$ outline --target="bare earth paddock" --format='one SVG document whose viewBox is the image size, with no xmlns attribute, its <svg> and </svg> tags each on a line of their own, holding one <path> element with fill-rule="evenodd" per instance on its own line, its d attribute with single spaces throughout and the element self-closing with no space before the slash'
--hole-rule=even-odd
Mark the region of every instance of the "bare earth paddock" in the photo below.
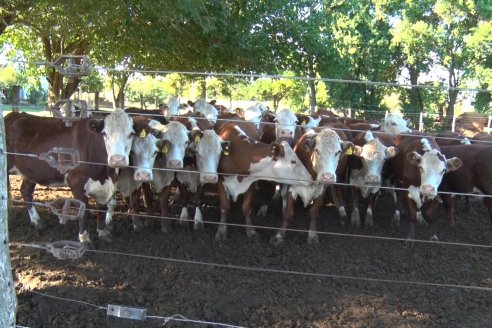
<svg viewBox="0 0 492 328">
<path fill-rule="evenodd" d="M 173 224 L 172 232 L 165 235 L 156 228 L 140 233 L 132 232 L 129 216 L 117 214 L 112 244 L 97 240 L 94 216 L 90 220 L 90 230 L 95 250 L 142 255 L 148 258 L 125 255 L 88 252 L 79 260 L 59 260 L 41 249 L 11 246 L 11 254 L 18 299 L 18 324 L 30 327 L 163 327 L 164 320 L 148 319 L 144 322 L 108 317 L 105 311 L 89 304 L 105 307 L 109 304 L 146 308 L 148 315 L 165 316 L 180 314 L 189 319 L 252 327 L 492 327 L 492 248 L 422 243 L 409 247 L 402 241 L 395 241 L 320 234 L 320 244 L 312 247 L 306 244 L 307 233 L 288 232 L 286 242 L 277 248 L 268 242 L 275 230 L 258 229 L 260 240 L 249 240 L 243 227 L 229 227 L 227 241 L 219 243 L 214 240 L 217 225 L 207 224 L 202 232 Z M 456 228 L 449 227 L 442 206 L 437 213 L 441 241 L 490 245 L 488 216 L 480 198 L 472 198 L 470 211 L 465 213 L 464 202 L 457 201 Z M 76 240 L 78 228 L 76 222 L 60 225 L 57 218 L 45 208 L 38 208 L 47 228 L 39 232 L 30 226 L 27 211 L 17 202 L 9 210 L 9 225 L 10 241 L 14 243 L 42 243 L 63 240 Z M 405 236 L 406 219 L 398 230 L 390 222 L 393 206 L 389 196 L 383 196 L 374 208 L 375 227 L 341 228 L 336 209 L 329 206 L 322 208 L 318 231 L 401 238 Z M 66 190 L 37 187 L 34 201 L 48 201 L 60 197 L 72 197 Z M 205 202 L 211 205 L 203 210 L 204 220 L 217 222 L 219 217 L 218 200 L 209 194 Z M 266 219 L 256 220 L 254 224 L 272 227 L 280 226 L 280 209 L 277 203 Z M 307 229 L 308 222 L 304 211 L 298 210 L 292 228 Z M 20 200 L 20 177 L 11 176 L 11 195 L 14 200 Z M 162 258 L 230 265 L 244 268 L 231 268 L 170 261 Z M 416 284 L 411 282 L 488 287 L 484 290 Z M 430 236 L 428 226 L 417 226 L 417 238 L 428 240 Z M 206 324 L 171 322 L 165 326 L 205 328 Z M 239 208 L 234 206 L 230 223 L 244 224 Z M 85 304 L 53 299 L 30 291 L 89 303 Z M 390 280 L 394 282 L 380 282 L 347 278 L 347 276 Z M 277 270 L 276 272 L 247 270 L 243 267 Z M 179 216 L 179 208 L 175 204 L 172 209 L 175 216 Z M 115 211 L 124 211 L 121 199 Z"/>
</svg>

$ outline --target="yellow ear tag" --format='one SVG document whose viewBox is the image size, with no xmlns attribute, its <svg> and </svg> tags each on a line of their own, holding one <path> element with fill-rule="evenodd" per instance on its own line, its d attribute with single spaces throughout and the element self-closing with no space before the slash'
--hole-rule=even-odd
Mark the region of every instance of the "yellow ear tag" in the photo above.
<svg viewBox="0 0 492 328">
<path fill-rule="evenodd" d="M 199 135 L 196 135 L 195 138 L 195 143 L 196 143 L 200 142 L 201 138 Z"/>
<path fill-rule="evenodd" d="M 346 150 L 346 154 L 348 155 L 352 155 L 353 154 L 353 150 L 352 147 L 350 147 Z"/>
<path fill-rule="evenodd" d="M 139 134 L 140 138 L 145 138 L 146 137 L 146 133 L 145 129 L 142 129 L 140 135 Z"/>
<path fill-rule="evenodd" d="M 162 149 L 161 152 L 165 154 L 167 154 L 169 150 L 166 144 Z"/>
</svg>

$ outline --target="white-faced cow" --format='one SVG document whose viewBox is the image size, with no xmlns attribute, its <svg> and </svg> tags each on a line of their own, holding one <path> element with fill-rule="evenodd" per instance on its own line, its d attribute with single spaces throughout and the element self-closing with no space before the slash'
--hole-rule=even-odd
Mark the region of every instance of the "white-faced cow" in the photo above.
<svg viewBox="0 0 492 328">
<path fill-rule="evenodd" d="M 381 131 L 389 134 L 396 135 L 403 133 L 411 133 L 412 131 L 411 129 L 407 127 L 408 122 L 400 116 L 394 113 L 388 113 L 382 125 L 381 130 Z"/>
<path fill-rule="evenodd" d="M 350 159 L 349 170 L 349 180 L 351 185 L 353 201 L 353 210 L 351 216 L 351 225 L 359 227 L 361 223 L 361 216 L 359 210 L 359 196 L 364 200 L 365 221 L 366 225 L 373 226 L 373 219 L 372 208 L 376 195 L 379 191 L 382 183 L 382 179 L 383 167 L 387 159 L 391 158 L 397 155 L 398 151 L 397 147 L 392 146 L 393 142 L 391 138 L 385 134 L 368 131 L 357 134 L 351 141 L 355 144 L 353 153 Z"/>
<path fill-rule="evenodd" d="M 417 216 L 422 217 L 421 208 L 425 202 L 424 219 L 431 221 L 433 213 L 438 204 L 436 198 L 438 189 L 445 173 L 453 171 L 457 169 L 461 166 L 461 161 L 456 157 L 448 159 L 441 153 L 439 147 L 433 138 L 418 134 L 413 136 L 401 135 L 396 138 L 395 143 L 399 151 L 398 155 L 390 160 L 391 167 L 395 180 L 397 188 L 403 188 L 409 191 L 397 190 L 397 208 L 395 214 L 395 220 L 399 222 L 400 212 L 402 206 L 406 213 L 410 219 L 408 234 L 408 239 L 414 239 L 415 235 L 414 226 Z M 435 229 L 435 225 L 432 228 L 432 238 L 437 240 L 437 235 Z"/>
<path fill-rule="evenodd" d="M 267 180 L 281 183 L 300 184 L 309 184 L 310 175 L 288 143 L 284 141 L 277 143 L 268 144 L 251 141 L 250 134 L 256 134 L 256 128 L 250 123 L 250 129 L 246 132 L 234 122 L 223 125 L 218 132 L 222 140 L 231 142 L 226 152 L 221 156 L 218 169 L 219 175 L 218 190 L 221 212 L 221 223 L 216 235 L 217 240 L 225 239 L 227 230 L 226 223 L 230 208 L 230 200 L 236 201 L 239 196 L 244 194 L 242 208 L 247 227 L 246 231 L 249 238 L 257 235 L 255 230 L 252 226 L 251 205 L 254 195 L 254 188 L 253 183 L 260 180 Z"/>
<path fill-rule="evenodd" d="M 36 183 L 47 186 L 54 185 L 68 185 L 75 199 L 79 200 L 87 204 L 88 198 L 93 198 L 100 210 L 106 209 L 106 204 L 111 200 L 116 189 L 118 175 L 117 168 L 129 166 L 129 155 L 135 130 L 133 121 L 123 110 L 118 109 L 102 119 L 84 119 L 74 122 L 71 127 L 66 127 L 63 121 L 58 119 L 34 116 L 23 113 L 11 113 L 5 118 L 8 152 L 19 154 L 39 154 L 47 152 L 56 147 L 74 148 L 78 150 L 82 164 L 62 175 L 58 170 L 49 166 L 46 162 L 20 155 L 8 155 L 8 172 L 20 172 L 23 177 L 21 192 L 24 201 L 31 203 L 33 199 L 33 194 Z M 89 234 L 86 229 L 88 214 L 87 210 L 79 221 L 79 241 L 84 242 L 90 242 Z M 110 234 L 99 211 L 97 211 L 97 231 L 101 239 L 110 239 Z M 30 220 L 38 228 L 41 223 L 39 215 L 32 204 L 27 204 Z"/>
<path fill-rule="evenodd" d="M 296 154 L 308 171 L 310 175 L 310 184 L 296 184 L 288 183 L 284 184 L 282 191 L 284 202 L 283 221 L 281 227 L 275 236 L 270 240 L 274 244 L 279 244 L 284 240 L 286 231 L 290 222 L 294 216 L 295 201 L 298 197 L 302 200 L 304 207 L 309 207 L 310 224 L 308 236 L 308 244 L 318 243 L 318 239 L 316 225 L 320 207 L 323 202 L 326 186 L 331 185 L 337 182 L 337 173 L 340 159 L 345 156 L 345 152 L 353 147 L 352 143 L 341 139 L 340 135 L 344 136 L 342 131 L 337 132 L 329 128 L 312 129 L 305 133 L 296 144 L 294 148 Z"/>
</svg>

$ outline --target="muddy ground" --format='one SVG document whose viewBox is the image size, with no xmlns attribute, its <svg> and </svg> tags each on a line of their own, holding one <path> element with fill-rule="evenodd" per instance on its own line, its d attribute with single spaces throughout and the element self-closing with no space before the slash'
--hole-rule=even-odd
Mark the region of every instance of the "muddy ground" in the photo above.
<svg viewBox="0 0 492 328">
<path fill-rule="evenodd" d="M 410 248 L 402 241 L 385 240 L 321 234 L 319 246 L 306 245 L 306 233 L 289 231 L 285 244 L 275 247 L 268 242 L 274 230 L 258 229 L 260 240 L 249 240 L 242 227 L 229 227 L 227 241 L 218 243 L 213 239 L 217 226 L 208 223 L 204 230 L 198 232 L 175 225 L 171 233 L 165 235 L 155 228 L 141 233 L 133 233 L 128 216 L 119 213 L 116 217 L 113 243 L 105 243 L 95 238 L 95 220 L 91 219 L 90 232 L 93 237 L 95 250 L 140 255 L 146 258 L 127 255 L 87 252 L 79 260 L 58 260 L 45 250 L 11 246 L 12 262 L 19 302 L 17 320 L 19 325 L 31 327 L 162 327 L 166 320 L 149 318 L 144 322 L 108 317 L 104 308 L 111 304 L 147 308 L 147 315 L 167 317 L 178 313 L 188 319 L 252 327 L 492 327 L 492 291 L 465 289 L 458 286 L 478 286 L 492 288 L 492 249 L 468 246 L 419 243 Z M 10 208 L 9 223 L 10 242 L 39 243 L 77 239 L 77 225 L 74 221 L 62 226 L 53 214 L 42 208 L 40 213 L 48 228 L 40 232 L 31 227 L 25 209 L 14 202 L 15 208 Z M 443 207 L 437 213 L 441 241 L 490 245 L 487 214 L 481 199 L 474 198 L 469 212 L 458 206 L 456 228 L 448 228 Z M 392 203 L 389 197 L 383 197 L 374 209 L 376 220 L 374 227 L 344 228 L 340 226 L 336 209 L 330 206 L 323 207 L 319 223 L 319 231 L 389 237 L 404 237 L 406 220 L 398 230 L 391 223 Z M 38 187 L 35 196 L 35 201 L 48 201 L 70 195 L 61 189 Z M 219 216 L 218 201 L 209 194 L 204 212 L 205 219 L 216 222 Z M 274 207 L 266 219 L 256 220 L 256 224 L 271 227 L 280 226 L 279 209 Z M 306 229 L 308 221 L 300 209 L 292 228 Z M 12 177 L 12 199 L 20 199 L 18 177 Z M 417 226 L 417 239 L 430 238 L 428 226 Z M 166 324 L 178 327 L 203 327 L 208 325 L 173 321 Z M 230 222 L 243 224 L 242 215 L 235 206 Z M 191 262 L 202 262 L 238 266 L 233 268 L 196 264 Z M 36 294 L 32 291 L 87 303 L 77 303 Z M 351 277 L 382 279 L 387 282 L 347 279 Z M 457 287 L 423 285 L 415 282 L 452 285 Z M 244 268 L 279 270 L 275 272 L 248 270 Z M 125 211 L 121 202 L 115 210 Z M 190 261 L 186 263 L 169 261 L 171 259 Z M 174 213 L 177 217 L 179 209 L 174 206 Z"/>
</svg>

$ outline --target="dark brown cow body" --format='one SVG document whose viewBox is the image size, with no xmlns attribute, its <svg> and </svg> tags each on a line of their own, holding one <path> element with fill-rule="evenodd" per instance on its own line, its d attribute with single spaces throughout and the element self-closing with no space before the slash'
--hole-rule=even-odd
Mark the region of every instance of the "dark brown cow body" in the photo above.
<svg viewBox="0 0 492 328">
<path fill-rule="evenodd" d="M 492 196 L 492 145 L 487 145 L 478 144 L 474 145 L 458 145 L 442 147 L 440 151 L 448 157 L 458 157 L 462 162 L 462 166 L 455 171 L 445 174 L 439 189 L 441 191 L 463 193 L 480 193 L 488 196 Z M 443 200 L 447 211 L 449 225 L 455 225 L 454 212 L 454 201 L 450 194 L 440 194 Z M 488 210 L 490 223 L 490 237 L 492 238 L 492 197 L 484 197 L 484 203 Z"/>
<path fill-rule="evenodd" d="M 230 200 L 236 201 L 239 196 L 244 194 L 242 208 L 246 223 L 248 237 L 256 236 L 256 232 L 252 226 L 251 207 L 254 194 L 254 182 L 261 180 L 268 180 L 282 183 L 289 179 L 309 180 L 309 175 L 304 167 L 288 144 L 285 142 L 269 144 L 251 141 L 250 132 L 240 129 L 234 121 L 222 126 L 217 132 L 221 139 L 229 142 L 229 147 L 221 156 L 218 168 L 219 175 L 218 190 L 221 212 L 221 222 L 215 238 L 219 240 L 225 239 L 227 229 L 225 224 L 230 210 Z M 252 131 L 256 131 L 254 124 L 250 123 Z"/>
<path fill-rule="evenodd" d="M 112 154 L 108 157 L 107 146 L 102 135 L 91 130 L 95 128 L 98 132 L 106 128 L 101 121 L 92 119 L 84 119 L 74 122 L 72 127 L 66 127 L 62 120 L 51 118 L 34 116 L 24 113 L 12 113 L 6 116 L 5 120 L 8 152 L 19 154 L 39 154 L 50 151 L 54 147 L 76 148 L 80 155 L 80 160 L 86 162 L 62 175 L 58 170 L 49 166 L 46 162 L 34 158 L 11 154 L 8 155 L 8 170 L 20 172 L 23 176 L 21 191 L 23 199 L 27 202 L 32 202 L 34 189 L 36 184 L 47 185 L 68 185 L 74 197 L 87 205 L 88 197 L 95 199 L 99 209 L 105 209 L 115 192 L 118 175 L 115 169 L 107 166 L 108 161 L 128 166 L 128 157 L 131 145 L 131 136 L 134 132 L 130 118 L 121 110 L 106 116 L 103 122 L 112 122 L 113 128 L 115 122 L 110 120 L 119 114 L 119 132 L 114 129 L 106 130 L 108 140 L 119 133 L 125 136 L 124 146 L 117 155 Z M 90 242 L 89 234 L 86 230 L 87 210 L 79 222 L 79 239 L 84 242 Z M 97 227 L 100 238 L 111 238 L 100 212 L 97 212 Z M 31 220 L 37 227 L 40 222 L 38 214 L 32 204 L 27 205 Z M 99 165 L 89 163 L 100 163 Z"/>
<path fill-rule="evenodd" d="M 446 131 L 444 132 L 440 132 L 436 134 L 435 135 L 435 139 L 437 143 L 440 147 L 464 144 L 471 144 L 470 140 L 463 135 L 459 133 L 450 131 Z"/>
<path fill-rule="evenodd" d="M 442 180 L 444 173 L 457 169 L 462 163 L 456 158 L 446 160 L 434 138 L 418 134 L 410 136 L 406 135 L 397 137 L 395 141 L 399 151 L 398 155 L 390 160 L 391 169 L 395 179 L 395 183 L 397 188 L 409 189 L 409 191 L 400 190 L 396 190 L 397 196 L 397 209 L 395 213 L 395 220 L 399 221 L 400 210 L 403 208 L 410 220 L 408 234 L 408 238 L 415 239 L 415 234 L 414 227 L 417 216 L 421 217 L 420 210 L 423 209 L 425 219 L 432 222 L 432 216 L 438 204 L 436 199 L 437 193 L 437 189 Z M 437 239 L 435 225 L 432 226 L 432 238 Z"/>
<path fill-rule="evenodd" d="M 126 113 L 133 117 L 134 116 L 144 116 L 148 118 L 149 119 L 155 120 L 162 124 L 167 124 L 167 120 L 164 116 L 163 111 L 158 109 L 152 110 L 146 110 L 134 107 L 129 107 L 125 109 Z"/>
</svg>

